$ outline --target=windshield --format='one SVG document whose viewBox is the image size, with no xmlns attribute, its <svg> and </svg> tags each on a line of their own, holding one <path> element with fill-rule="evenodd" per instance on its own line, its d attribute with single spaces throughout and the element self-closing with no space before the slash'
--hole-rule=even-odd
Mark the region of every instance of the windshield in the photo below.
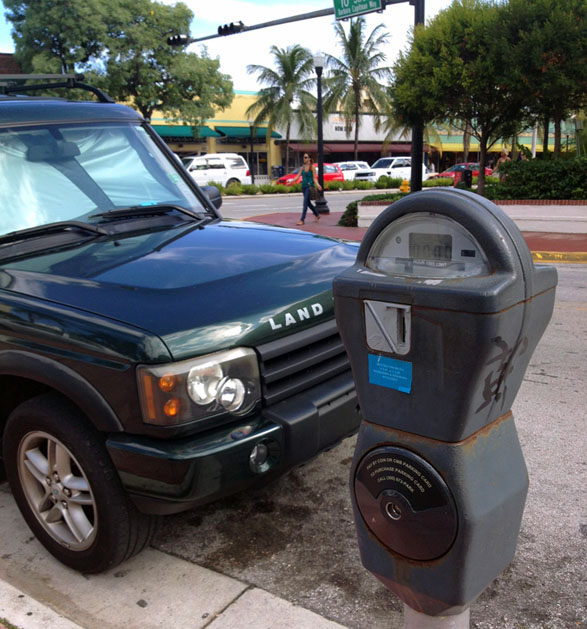
<svg viewBox="0 0 587 629">
<path fill-rule="evenodd" d="M 86 220 L 93 213 L 132 206 L 149 206 L 159 204 L 172 204 L 201 213 L 204 209 L 203 205 L 145 130 L 137 125 L 106 123 L 102 124 L 56 124 L 0 130 L 0 235 L 15 231 L 63 221 Z"/>
<path fill-rule="evenodd" d="M 388 168 L 391 164 L 393 160 L 391 159 L 379 159 L 374 163 L 372 167 L 375 168 Z"/>
</svg>

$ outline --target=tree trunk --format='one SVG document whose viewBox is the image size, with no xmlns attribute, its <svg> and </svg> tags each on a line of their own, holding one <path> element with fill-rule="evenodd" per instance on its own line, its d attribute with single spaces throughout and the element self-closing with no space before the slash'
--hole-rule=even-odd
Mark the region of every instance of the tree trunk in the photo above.
<svg viewBox="0 0 587 629">
<path fill-rule="evenodd" d="M 548 145 L 549 133 L 550 119 L 548 113 L 544 118 L 544 124 L 543 147 L 543 152 L 542 156 L 545 160 L 548 156 Z"/>
<path fill-rule="evenodd" d="M 554 141 L 554 157 L 559 159 L 561 150 L 561 119 L 557 116 L 554 123 L 555 138 Z"/>
<path fill-rule="evenodd" d="M 359 113 L 357 112 L 356 111 L 355 120 L 354 144 L 354 160 L 358 162 L 358 149 L 359 127 Z"/>
<path fill-rule="evenodd" d="M 512 135 L 511 145 L 512 143 L 511 157 L 512 161 L 516 161 L 518 156 L 518 138 L 517 134 L 513 136 Z"/>
<path fill-rule="evenodd" d="M 471 137 L 471 125 L 467 120 L 463 136 L 463 162 L 468 162 L 469 160 L 470 141 Z"/>
<path fill-rule="evenodd" d="M 289 170 L 289 153 L 290 137 L 290 133 L 291 125 L 288 123 L 286 130 L 286 142 L 285 161 L 284 174 L 287 174 Z"/>
<path fill-rule="evenodd" d="M 480 152 L 479 167 L 478 184 L 477 191 L 479 195 L 484 195 L 485 182 L 486 177 L 485 175 L 485 171 L 487 160 L 487 147 L 488 137 L 483 131 L 480 140 L 479 150 Z"/>
</svg>

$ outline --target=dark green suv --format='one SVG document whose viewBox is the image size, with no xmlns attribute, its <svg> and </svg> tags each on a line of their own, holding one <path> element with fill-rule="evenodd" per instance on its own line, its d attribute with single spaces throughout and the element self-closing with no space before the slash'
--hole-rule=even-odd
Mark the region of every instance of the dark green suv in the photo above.
<svg viewBox="0 0 587 629">
<path fill-rule="evenodd" d="M 45 547 L 64 564 L 85 572 L 98 572 L 116 565 L 142 549 L 152 537 L 160 515 L 177 512 L 270 481 L 356 431 L 360 420 L 349 363 L 335 325 L 331 287 L 333 277 L 354 262 L 356 247 L 302 232 L 221 219 L 219 194 L 198 187 L 149 125 L 134 110 L 114 103 L 99 91 L 97 101 L 71 101 L 25 94 L 27 86 L 0 85 L 0 397 L 1 477 L 6 476 L 25 520 Z M 68 88 L 81 87 L 75 79 L 67 79 Z"/>
</svg>

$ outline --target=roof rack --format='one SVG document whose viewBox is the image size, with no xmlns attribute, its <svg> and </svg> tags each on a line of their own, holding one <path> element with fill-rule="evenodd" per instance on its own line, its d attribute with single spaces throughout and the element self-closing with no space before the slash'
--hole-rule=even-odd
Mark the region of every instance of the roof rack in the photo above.
<svg viewBox="0 0 587 629">
<path fill-rule="evenodd" d="M 97 96 L 99 102 L 106 103 L 115 103 L 113 99 L 100 89 L 89 85 L 83 82 L 85 78 L 83 74 L 0 74 L 0 95 L 5 95 L 43 89 L 63 88 L 72 89 L 78 88 L 91 92 Z M 29 80 L 46 81 L 43 83 L 38 83 L 25 85 L 20 82 Z"/>
</svg>

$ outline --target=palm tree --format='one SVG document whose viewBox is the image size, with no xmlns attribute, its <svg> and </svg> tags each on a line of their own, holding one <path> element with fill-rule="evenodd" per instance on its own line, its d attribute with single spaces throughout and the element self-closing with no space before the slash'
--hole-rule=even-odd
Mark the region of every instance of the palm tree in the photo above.
<svg viewBox="0 0 587 629">
<path fill-rule="evenodd" d="M 338 58 L 326 54 L 327 64 L 331 72 L 324 82 L 326 94 L 324 104 L 325 110 L 339 109 L 345 120 L 345 124 L 349 134 L 354 122 L 354 158 L 358 160 L 358 142 L 361 111 L 378 114 L 385 106 L 387 99 L 384 83 L 391 78 L 390 68 L 380 66 L 386 59 L 385 54 L 378 49 L 388 41 L 388 34 L 383 32 L 384 27 L 381 23 L 367 37 L 365 32 L 366 22 L 364 18 L 351 19 L 348 37 L 341 23 L 337 22 L 335 28 L 342 50 L 342 56 Z"/>
<path fill-rule="evenodd" d="M 275 60 L 276 70 L 261 65 L 247 65 L 248 74 L 258 73 L 257 81 L 268 86 L 261 89 L 257 101 L 247 109 L 246 114 L 254 117 L 254 124 L 258 125 L 267 121 L 267 133 L 269 138 L 273 128 L 277 126 L 286 127 L 286 146 L 285 163 L 287 169 L 289 162 L 289 151 L 291 124 L 297 119 L 302 137 L 311 135 L 316 123 L 312 112 L 317 99 L 308 91 L 314 87 L 316 80 L 313 76 L 314 69 L 312 54 L 306 49 L 296 44 L 283 49 L 274 45 L 269 49 Z"/>
</svg>

